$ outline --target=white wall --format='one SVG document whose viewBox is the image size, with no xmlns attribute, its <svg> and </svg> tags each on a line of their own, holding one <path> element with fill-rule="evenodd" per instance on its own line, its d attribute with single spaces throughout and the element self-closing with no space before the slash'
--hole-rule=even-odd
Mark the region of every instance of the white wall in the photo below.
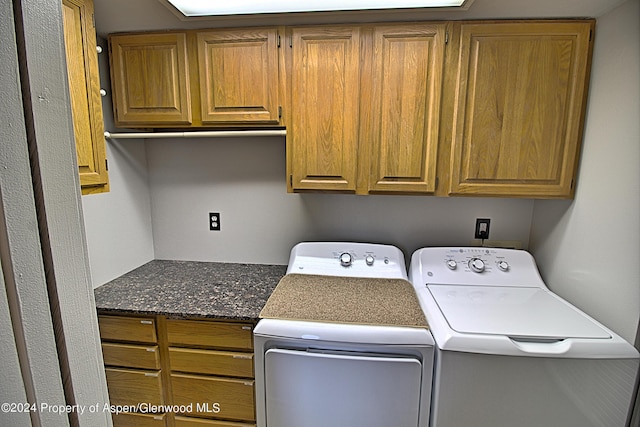
<svg viewBox="0 0 640 427">
<path fill-rule="evenodd" d="M 302 240 L 342 240 L 390 243 L 399 246 L 408 257 L 417 248 L 429 245 L 468 245 L 472 242 L 476 217 L 492 218 L 490 234 L 491 240 L 519 240 L 527 247 L 533 206 L 532 200 L 443 198 L 424 196 L 363 196 L 332 194 L 290 194 L 286 192 L 285 143 L 283 137 L 264 137 L 252 139 L 203 139 L 147 140 L 147 148 L 155 254 L 157 259 L 167 259 L 286 264 L 292 246 Z M 221 232 L 209 231 L 208 212 L 221 212 Z"/>
<path fill-rule="evenodd" d="M 640 0 L 630 0 L 597 20 L 590 90 L 582 157 L 574 203 L 563 201 L 535 201 L 530 246 L 539 264 L 544 278 L 553 290 L 566 298 L 633 343 L 635 339 L 640 311 L 640 5 Z"/>
<path fill-rule="evenodd" d="M 153 259 L 153 237 L 151 225 L 151 208 L 145 147 L 143 140 L 107 140 L 107 157 L 109 164 L 110 192 L 82 196 L 82 201 L 85 224 L 85 228 L 93 286 L 97 287 Z M 101 87 L 110 89 L 106 42 L 98 41 L 104 48 L 99 57 Z M 114 131 L 112 107 L 109 96 L 103 98 L 103 112 L 106 131 Z"/>
</svg>

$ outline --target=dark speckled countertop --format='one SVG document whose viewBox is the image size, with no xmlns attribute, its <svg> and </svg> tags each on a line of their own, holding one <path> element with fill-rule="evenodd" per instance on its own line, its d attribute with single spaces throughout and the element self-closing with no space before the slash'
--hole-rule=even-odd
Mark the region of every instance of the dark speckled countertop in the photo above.
<svg viewBox="0 0 640 427">
<path fill-rule="evenodd" d="M 95 289 L 96 306 L 100 313 L 113 312 L 165 315 L 171 317 L 197 317 L 216 318 L 228 320 L 257 320 L 260 312 L 274 289 L 287 270 L 285 265 L 244 264 L 182 261 L 154 260 Z"/>
</svg>

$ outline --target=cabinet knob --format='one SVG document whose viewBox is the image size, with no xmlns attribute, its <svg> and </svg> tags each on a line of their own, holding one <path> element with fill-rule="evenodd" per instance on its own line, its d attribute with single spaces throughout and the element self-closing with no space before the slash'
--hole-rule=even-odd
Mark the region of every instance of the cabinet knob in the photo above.
<svg viewBox="0 0 640 427">
<path fill-rule="evenodd" d="M 103 97 L 107 95 L 107 91 L 104 89 L 100 89 L 100 95 Z"/>
<path fill-rule="evenodd" d="M 97 45 L 96 48 L 98 54 L 102 53 L 103 50 L 101 46 Z"/>
</svg>

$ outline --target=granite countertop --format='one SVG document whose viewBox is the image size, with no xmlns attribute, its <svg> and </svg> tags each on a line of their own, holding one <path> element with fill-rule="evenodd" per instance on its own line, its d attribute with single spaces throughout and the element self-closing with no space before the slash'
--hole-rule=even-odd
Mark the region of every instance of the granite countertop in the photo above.
<svg viewBox="0 0 640 427">
<path fill-rule="evenodd" d="M 245 264 L 183 261 L 154 260 L 99 287 L 94 290 L 97 309 L 100 313 L 113 312 L 162 315 L 173 317 L 200 317 L 230 320 L 245 320 L 256 321 L 267 300 L 286 271 L 286 265 Z"/>
</svg>

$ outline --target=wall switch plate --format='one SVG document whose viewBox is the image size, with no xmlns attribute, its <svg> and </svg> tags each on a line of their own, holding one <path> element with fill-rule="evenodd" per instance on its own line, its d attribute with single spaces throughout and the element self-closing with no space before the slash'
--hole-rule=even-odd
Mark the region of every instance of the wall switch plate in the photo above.
<svg viewBox="0 0 640 427">
<path fill-rule="evenodd" d="M 210 212 L 209 215 L 209 219 L 210 231 L 219 231 L 221 230 L 220 225 L 220 213 L 218 212 Z"/>
<path fill-rule="evenodd" d="M 484 218 L 476 218 L 475 235 L 474 239 L 480 239 L 484 240 L 489 238 L 490 219 Z"/>
</svg>

